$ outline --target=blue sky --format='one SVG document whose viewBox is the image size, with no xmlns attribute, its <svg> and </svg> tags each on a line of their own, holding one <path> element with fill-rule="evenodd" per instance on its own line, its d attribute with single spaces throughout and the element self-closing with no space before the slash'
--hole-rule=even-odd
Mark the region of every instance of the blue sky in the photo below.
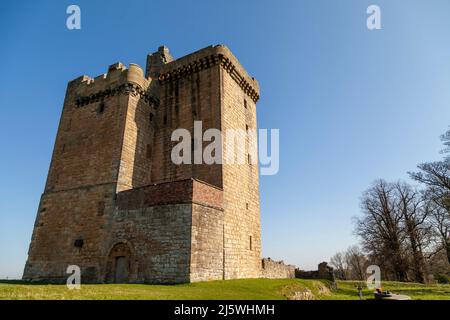
<svg viewBox="0 0 450 320">
<path fill-rule="evenodd" d="M 67 82 L 83 74 L 95 76 L 106 72 L 108 65 L 118 61 L 143 65 L 147 54 L 165 43 L 176 58 L 212 44 L 226 44 L 252 75 L 260 81 L 261 97 L 257 107 L 259 128 L 280 128 L 280 172 L 274 176 L 264 176 L 260 178 L 263 255 L 293 263 L 305 269 L 311 269 L 334 253 L 357 242 L 352 233 L 352 217 L 358 215 L 360 195 L 376 177 L 391 180 L 408 179 L 406 172 L 422 161 L 438 159 L 441 147 L 439 136 L 450 124 L 450 40 L 449 1 L 383 1 L 379 0 L 313 1 L 193 1 L 3 1 L 0 16 L 1 61 L 0 94 L 1 174 L 0 197 L 0 278 L 21 276 L 27 252 L 40 195 L 43 191 Z M 366 9 L 371 3 L 381 6 L 382 30 L 369 31 L 366 27 Z M 66 7 L 74 3 L 81 7 L 82 29 L 69 31 L 66 27 Z"/>
</svg>

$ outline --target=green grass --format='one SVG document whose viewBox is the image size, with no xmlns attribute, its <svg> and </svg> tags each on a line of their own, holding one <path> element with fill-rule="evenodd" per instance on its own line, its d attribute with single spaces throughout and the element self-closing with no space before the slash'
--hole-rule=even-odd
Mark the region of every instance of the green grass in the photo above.
<svg viewBox="0 0 450 320">
<path fill-rule="evenodd" d="M 409 283 L 389 281 L 383 281 L 382 286 L 384 290 L 388 290 L 393 293 L 410 296 L 414 300 L 450 300 L 450 285 L 441 285 L 439 284 L 427 285 L 416 283 Z M 334 291 L 332 295 L 324 298 L 325 299 L 342 300 L 357 299 L 357 287 L 360 282 L 356 281 L 338 281 L 338 289 Z M 363 296 L 365 299 L 369 299 L 373 298 L 373 290 L 370 290 L 364 287 L 363 292 Z"/>
<path fill-rule="evenodd" d="M 348 281 L 339 281 L 337 290 L 332 291 L 328 290 L 329 282 L 316 280 L 290 279 L 244 279 L 240 280 L 215 281 L 189 284 L 169 285 L 119 284 L 82 285 L 81 290 L 68 290 L 65 285 L 28 284 L 22 282 L 0 281 L 0 299 L 102 299 L 212 299 L 262 300 L 271 299 L 286 299 L 294 292 L 309 289 L 314 295 L 316 299 L 341 300 L 358 299 L 356 286 L 358 282 Z M 418 284 L 391 282 L 385 282 L 383 287 L 395 293 L 408 295 L 415 299 L 450 299 L 450 285 L 438 285 L 426 286 Z M 373 294 L 367 288 L 364 292 L 365 298 L 372 298 Z"/>
</svg>

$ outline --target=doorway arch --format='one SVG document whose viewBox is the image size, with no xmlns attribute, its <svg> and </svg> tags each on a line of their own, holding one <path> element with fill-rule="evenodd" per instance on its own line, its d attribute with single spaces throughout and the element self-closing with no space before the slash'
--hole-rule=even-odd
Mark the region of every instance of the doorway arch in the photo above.
<svg viewBox="0 0 450 320">
<path fill-rule="evenodd" d="M 106 283 L 128 283 L 130 279 L 130 276 L 132 268 L 132 251 L 128 243 L 122 241 L 113 245 L 109 252 L 107 262 L 107 266 Z"/>
</svg>

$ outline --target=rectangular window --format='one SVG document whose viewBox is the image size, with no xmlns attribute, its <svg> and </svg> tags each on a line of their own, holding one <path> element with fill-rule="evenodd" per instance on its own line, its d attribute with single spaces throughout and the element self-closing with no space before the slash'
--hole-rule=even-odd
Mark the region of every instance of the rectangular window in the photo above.
<svg viewBox="0 0 450 320">
<path fill-rule="evenodd" d="M 253 249 L 252 244 L 252 236 L 249 236 L 249 250 L 252 250 Z"/>
<path fill-rule="evenodd" d="M 247 108 L 247 102 L 244 98 L 244 108 L 248 109 Z"/>
</svg>

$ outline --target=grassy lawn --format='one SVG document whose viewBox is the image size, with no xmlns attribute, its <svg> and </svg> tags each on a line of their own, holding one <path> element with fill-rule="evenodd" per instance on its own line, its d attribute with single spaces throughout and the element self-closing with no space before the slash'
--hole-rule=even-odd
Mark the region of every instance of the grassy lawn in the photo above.
<svg viewBox="0 0 450 320">
<path fill-rule="evenodd" d="M 388 281 L 383 281 L 382 284 L 383 288 L 392 292 L 392 293 L 406 295 L 410 296 L 414 300 L 450 300 L 450 285 L 440 285 L 436 284 L 432 285 L 427 285 L 416 283 L 408 283 Z M 355 299 L 357 294 L 357 287 L 359 282 L 355 281 L 338 281 L 338 289 L 334 291 L 332 295 L 323 297 L 325 299 L 342 300 Z M 364 299 L 369 299 L 373 298 L 373 291 L 364 286 L 363 295 Z"/>
<path fill-rule="evenodd" d="M 330 291 L 328 287 L 329 283 L 325 281 L 294 279 L 244 279 L 238 280 L 217 281 L 175 285 L 116 284 L 82 285 L 81 290 L 68 290 L 65 285 L 24 284 L 20 282 L 0 281 L 0 299 L 195 299 L 228 299 L 247 300 L 284 299 L 296 292 L 308 289 L 313 293 L 316 299 L 325 299 L 332 300 L 341 299 L 345 300 L 352 299 L 358 299 L 356 287 L 357 282 L 347 281 L 338 281 L 338 290 Z M 414 284 L 391 282 L 385 282 L 383 287 L 395 293 L 408 295 L 415 299 L 450 299 L 450 285 L 440 285 L 426 286 L 418 284 Z M 370 290 L 364 290 L 364 298 L 372 298 L 373 296 Z"/>
</svg>

